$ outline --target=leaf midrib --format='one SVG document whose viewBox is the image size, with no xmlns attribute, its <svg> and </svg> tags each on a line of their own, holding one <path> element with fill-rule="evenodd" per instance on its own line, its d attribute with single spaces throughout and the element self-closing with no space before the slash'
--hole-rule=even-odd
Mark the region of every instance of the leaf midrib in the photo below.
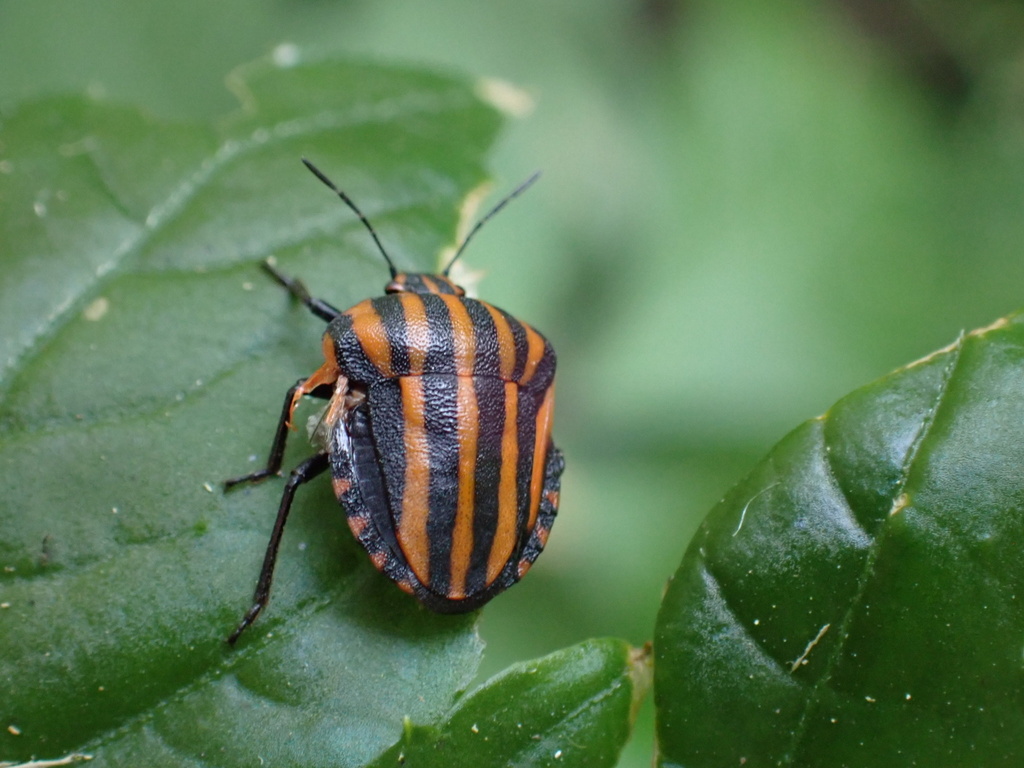
<svg viewBox="0 0 1024 768">
<path fill-rule="evenodd" d="M 245 138 L 225 138 L 212 153 L 197 161 L 198 169 L 176 185 L 163 201 L 154 204 L 141 222 L 134 216 L 128 218 L 141 226 L 136 234 L 125 239 L 114 251 L 113 255 L 96 269 L 94 279 L 83 281 L 37 331 L 26 339 L 22 348 L 8 356 L 5 370 L 0 373 L 0 395 L 5 394 L 21 369 L 47 349 L 48 344 L 108 279 L 124 271 L 124 264 L 141 251 L 150 240 L 179 215 L 204 187 L 206 182 L 229 163 L 261 149 L 301 136 L 383 121 L 392 121 L 411 114 L 443 111 L 456 108 L 464 99 L 454 92 L 427 99 L 418 92 L 365 104 L 355 104 L 351 109 L 323 111 L 311 117 L 286 119 L 272 125 L 253 128 Z M 96 173 L 101 188 L 116 210 L 123 212 L 124 207 L 102 173 Z M 94 168 L 100 168 L 92 149 L 84 153 Z"/>
</svg>

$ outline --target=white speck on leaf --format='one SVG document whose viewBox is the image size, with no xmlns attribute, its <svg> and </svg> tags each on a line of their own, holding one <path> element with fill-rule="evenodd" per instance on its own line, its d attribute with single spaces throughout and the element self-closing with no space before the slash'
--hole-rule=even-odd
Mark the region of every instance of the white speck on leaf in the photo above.
<svg viewBox="0 0 1024 768">
<path fill-rule="evenodd" d="M 97 298 L 88 305 L 83 312 L 83 319 L 94 322 L 101 319 L 108 311 L 110 307 L 110 303 L 107 298 L 102 296 Z"/>
<path fill-rule="evenodd" d="M 899 513 L 909 505 L 909 497 L 907 493 L 902 493 L 894 500 L 888 515 L 893 516 Z"/>
<path fill-rule="evenodd" d="M 300 51 L 298 46 L 293 43 L 281 43 L 272 51 L 272 59 L 274 64 L 281 68 L 289 68 L 299 63 L 300 57 Z"/>
<path fill-rule="evenodd" d="M 505 113 L 513 117 L 524 117 L 534 110 L 534 99 L 528 92 L 506 81 L 492 78 L 483 78 L 477 82 L 475 90 L 478 97 Z"/>
</svg>

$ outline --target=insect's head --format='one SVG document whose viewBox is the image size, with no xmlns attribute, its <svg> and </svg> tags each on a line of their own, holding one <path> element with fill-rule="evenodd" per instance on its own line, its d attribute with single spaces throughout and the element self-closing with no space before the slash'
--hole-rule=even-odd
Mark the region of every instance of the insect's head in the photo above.
<svg viewBox="0 0 1024 768">
<path fill-rule="evenodd" d="M 398 273 L 385 287 L 386 294 L 406 292 L 412 293 L 451 294 L 458 296 L 465 296 L 465 290 L 460 286 L 456 284 L 445 274 L 440 275 L 427 273 Z"/>
<path fill-rule="evenodd" d="M 510 201 L 524 191 L 538 179 L 540 172 L 535 173 L 500 201 L 473 226 L 441 274 L 420 273 L 405 273 L 399 272 L 390 258 L 369 221 L 349 197 L 307 159 L 303 158 L 302 162 L 318 179 L 336 193 L 340 198 L 359 218 L 369 232 L 388 265 L 392 279 L 385 288 L 386 293 L 398 293 L 402 292 L 465 295 L 464 289 L 453 282 L 448 276 L 452 267 L 462 254 L 470 240 L 482 226 Z"/>
</svg>

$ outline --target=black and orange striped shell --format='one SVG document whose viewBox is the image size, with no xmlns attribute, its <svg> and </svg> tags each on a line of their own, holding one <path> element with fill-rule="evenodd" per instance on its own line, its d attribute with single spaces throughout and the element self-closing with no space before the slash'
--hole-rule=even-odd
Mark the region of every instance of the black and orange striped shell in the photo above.
<svg viewBox="0 0 1024 768">
<path fill-rule="evenodd" d="M 434 611 L 470 611 L 520 579 L 542 550 L 557 509 L 563 459 L 551 440 L 556 356 L 542 334 L 488 303 L 469 298 L 446 277 L 401 273 L 388 287 L 389 294 L 361 302 L 333 319 L 324 335 L 325 366 L 309 382 L 341 381 L 327 410 L 328 447 L 335 491 L 346 512 L 351 529 L 380 570 Z"/>
</svg>

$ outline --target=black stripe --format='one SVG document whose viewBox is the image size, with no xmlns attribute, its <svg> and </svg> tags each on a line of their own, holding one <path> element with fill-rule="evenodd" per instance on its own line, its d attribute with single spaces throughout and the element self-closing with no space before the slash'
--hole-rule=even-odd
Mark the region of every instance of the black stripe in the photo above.
<svg viewBox="0 0 1024 768">
<path fill-rule="evenodd" d="M 386 379 L 372 386 L 368 393 L 369 411 L 369 420 L 366 426 L 371 430 L 373 455 L 366 453 L 365 458 L 361 457 L 355 468 L 357 481 L 362 492 L 363 480 L 359 472 L 359 466 L 366 466 L 362 462 L 373 462 L 383 469 L 384 491 L 386 495 L 386 508 L 374 507 L 370 509 L 376 521 L 378 515 L 390 518 L 392 531 L 389 542 L 394 544 L 396 553 L 400 551 L 394 538 L 394 531 L 400 523 L 405 482 L 406 466 L 403 405 L 398 380 Z M 355 445 L 357 429 L 362 429 L 359 418 L 354 418 L 352 424 L 353 441 Z M 385 526 L 384 522 L 376 522 L 383 535 Z"/>
<path fill-rule="evenodd" d="M 531 391 L 544 393 L 550 386 L 554 379 L 557 360 L 554 350 L 549 342 L 541 336 L 544 343 L 544 349 L 542 357 L 538 364 L 533 377 L 526 385 Z"/>
<path fill-rule="evenodd" d="M 342 370 L 349 379 L 356 382 L 367 383 L 377 381 L 381 376 L 380 372 L 370 361 L 363 350 L 360 340 L 352 329 L 353 320 L 350 315 L 343 313 L 336 318 L 328 327 L 326 332 L 332 339 L 334 344 L 336 357 Z"/>
<path fill-rule="evenodd" d="M 390 348 L 391 369 L 393 376 L 400 376 L 408 373 L 409 369 L 408 342 L 406 331 L 407 324 L 401 300 L 395 294 L 371 299 L 371 305 L 381 319 Z"/>
<path fill-rule="evenodd" d="M 500 377 L 500 352 L 498 342 L 497 329 L 493 318 L 486 306 L 476 300 L 466 299 L 463 302 L 471 320 L 475 334 L 475 346 L 474 375 Z"/>
<path fill-rule="evenodd" d="M 466 594 L 471 595 L 484 589 L 486 582 L 488 560 L 496 532 L 498 519 L 498 493 L 500 481 L 502 440 L 505 420 L 505 383 L 499 379 L 488 377 L 475 377 L 474 382 L 479 418 L 479 425 L 475 471 L 475 484 L 473 534 L 473 545 L 470 565 L 467 575 Z"/>
<path fill-rule="evenodd" d="M 424 285 L 422 273 L 405 273 L 401 276 L 403 279 L 403 284 L 407 292 L 414 293 L 425 293 L 431 291 Z"/>
<path fill-rule="evenodd" d="M 543 400 L 543 392 L 537 393 L 520 388 L 519 395 L 517 426 L 517 437 L 519 448 L 517 475 L 518 502 L 517 509 L 517 530 L 522 534 L 527 534 L 526 528 L 529 518 L 531 496 L 530 492 L 534 460 L 543 460 L 543 456 L 538 459 L 534 455 L 536 436 L 536 418 Z M 525 541 L 525 536 L 521 534 L 519 543 L 512 554 L 512 560 L 518 560 L 520 547 Z"/>
<path fill-rule="evenodd" d="M 421 294 L 456 294 L 457 292 L 454 287 L 446 278 L 430 273 L 406 273 L 402 275 L 406 291 Z"/>
<path fill-rule="evenodd" d="M 509 325 L 512 335 L 515 348 L 515 363 L 512 374 L 512 380 L 516 381 L 520 380 L 524 372 L 529 348 L 526 333 L 523 324 L 507 313 L 499 309 L 499 311 Z"/>
<path fill-rule="evenodd" d="M 425 373 L 436 374 L 454 374 L 456 370 L 454 357 L 455 351 L 452 322 L 448 308 L 444 300 L 438 296 L 430 294 L 417 295 L 423 302 L 426 314 L 429 332 L 429 344 L 425 364 Z"/>
<path fill-rule="evenodd" d="M 429 511 L 427 523 L 427 533 L 429 544 L 429 588 L 439 594 L 445 595 L 449 593 L 451 577 L 450 561 L 459 490 L 458 477 L 459 454 L 458 450 L 457 399 L 457 377 L 450 375 L 424 375 L 422 379 L 424 401 L 427 407 L 424 416 L 428 445 L 430 471 L 429 482 Z"/>
</svg>

